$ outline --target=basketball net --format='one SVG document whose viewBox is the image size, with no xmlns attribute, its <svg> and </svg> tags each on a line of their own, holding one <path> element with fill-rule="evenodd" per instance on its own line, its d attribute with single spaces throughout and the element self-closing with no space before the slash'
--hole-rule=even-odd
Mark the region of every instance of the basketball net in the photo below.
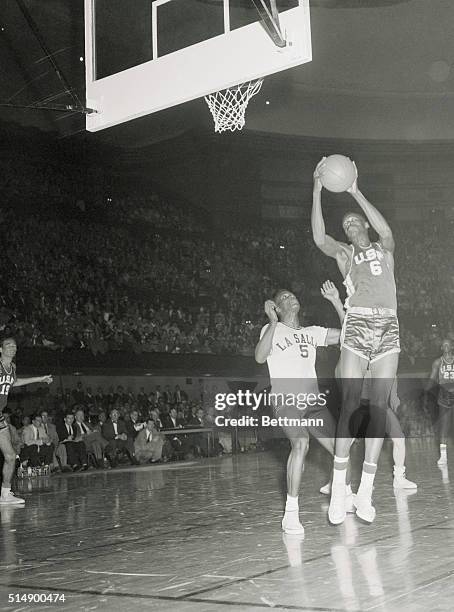
<svg viewBox="0 0 454 612">
<path fill-rule="evenodd" d="M 205 100 L 210 110 L 214 120 L 215 126 L 215 132 L 221 133 L 228 130 L 233 131 L 242 129 L 245 124 L 245 112 L 250 99 L 260 91 L 264 79 L 257 80 L 243 83 L 234 87 L 219 91 L 205 96 Z"/>
</svg>

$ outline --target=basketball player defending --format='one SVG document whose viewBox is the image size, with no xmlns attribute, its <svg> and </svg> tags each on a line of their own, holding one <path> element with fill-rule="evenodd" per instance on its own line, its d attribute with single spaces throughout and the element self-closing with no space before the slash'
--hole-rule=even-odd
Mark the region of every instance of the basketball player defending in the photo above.
<svg viewBox="0 0 454 612">
<path fill-rule="evenodd" d="M 452 412 L 454 408 L 454 358 L 452 341 L 449 339 L 445 339 L 442 344 L 442 356 L 437 359 L 433 362 L 429 383 L 426 390 L 429 391 L 433 387 L 438 385 L 438 395 L 439 417 L 440 424 L 439 428 L 440 446 L 440 457 L 436 465 L 443 466 L 447 464 L 447 444 Z"/>
<path fill-rule="evenodd" d="M 51 376 L 47 376 L 30 378 L 17 378 L 15 365 L 13 361 L 17 351 L 16 341 L 12 338 L 4 338 L 0 347 L 0 450 L 4 457 L 4 463 L 2 475 L 2 482 L 0 498 L 0 505 L 13 504 L 24 504 L 25 500 L 15 495 L 11 492 L 11 480 L 14 473 L 15 467 L 16 454 L 11 444 L 10 431 L 3 415 L 3 410 L 7 404 L 8 393 L 13 386 L 18 387 L 40 382 L 50 384 L 54 381 Z"/>
<path fill-rule="evenodd" d="M 346 474 L 352 437 L 349 425 L 351 417 L 360 405 L 361 392 L 366 371 L 370 366 L 372 381 L 370 395 L 372 435 L 366 437 L 365 454 L 360 485 L 356 497 L 356 513 L 359 518 L 371 523 L 375 518 L 375 509 L 372 505 L 372 493 L 378 458 L 382 447 L 386 423 L 386 412 L 394 379 L 396 375 L 400 349 L 395 280 L 394 275 L 394 242 L 391 229 L 382 215 L 362 194 L 355 180 L 349 191 L 366 216 L 352 211 L 343 216 L 342 226 L 350 244 L 338 241 L 326 234 L 321 205 L 322 184 L 320 179 L 324 170 L 325 157 L 318 164 L 314 173 L 314 183 L 312 217 L 312 229 L 314 241 L 323 253 L 335 259 L 343 277 L 347 292 L 346 312 L 341 335 L 341 358 L 342 404 L 337 431 L 332 490 L 328 516 L 331 524 L 342 524 L 346 515 L 346 496 L 345 492 Z M 370 225 L 379 234 L 379 242 L 371 243 L 368 232 Z"/>
<path fill-rule="evenodd" d="M 265 311 L 270 322 L 262 328 L 259 341 L 255 350 L 255 358 L 258 363 L 267 363 L 271 381 L 272 393 L 282 398 L 281 405 L 274 405 L 276 417 L 301 418 L 319 418 L 323 420 L 323 427 L 313 427 L 283 426 L 284 432 L 292 444 L 287 464 L 287 498 L 282 525 L 283 531 L 288 534 L 304 535 L 304 528 L 299 519 L 299 503 L 298 498 L 304 459 L 308 450 L 309 434 L 313 434 L 322 445 L 334 456 L 334 440 L 336 429 L 335 421 L 326 406 L 326 402 L 319 401 L 304 411 L 295 405 L 295 397 L 311 394 L 315 397 L 320 398 L 315 368 L 316 347 L 338 344 L 340 336 L 340 329 L 329 329 L 317 326 L 301 327 L 299 320 L 300 303 L 294 294 L 285 290 L 279 290 L 274 299 L 265 301 Z M 353 498 L 350 486 L 344 480 L 346 510 L 354 511 Z M 342 310 L 342 303 L 336 308 L 335 300 L 331 299 L 336 309 Z M 325 283 L 323 291 L 329 291 L 329 286 Z"/>
</svg>

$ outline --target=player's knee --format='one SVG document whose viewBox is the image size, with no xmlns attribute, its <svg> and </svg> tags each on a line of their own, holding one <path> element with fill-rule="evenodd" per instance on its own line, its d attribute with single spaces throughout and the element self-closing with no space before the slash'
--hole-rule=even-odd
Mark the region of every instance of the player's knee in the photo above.
<svg viewBox="0 0 454 612">
<path fill-rule="evenodd" d="M 343 386 L 342 401 L 342 411 L 352 412 L 356 410 L 360 406 L 361 400 L 361 387 L 355 384 L 349 382 Z"/>
<path fill-rule="evenodd" d="M 16 454 L 13 452 L 15 451 L 7 451 L 3 453 L 4 455 L 4 460 L 5 464 L 14 464 L 16 459 Z"/>
</svg>

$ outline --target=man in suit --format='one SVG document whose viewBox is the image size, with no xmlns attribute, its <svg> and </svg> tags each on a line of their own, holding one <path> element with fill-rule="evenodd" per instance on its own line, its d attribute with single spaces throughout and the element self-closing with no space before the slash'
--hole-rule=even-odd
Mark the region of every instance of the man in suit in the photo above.
<svg viewBox="0 0 454 612">
<path fill-rule="evenodd" d="M 56 427 L 49 419 L 47 410 L 42 410 L 40 414 L 42 422 L 42 426 L 50 441 L 53 445 L 53 450 L 52 469 L 57 472 L 60 468 L 62 472 L 72 471 L 67 464 L 67 459 L 66 446 L 60 442 Z"/>
<path fill-rule="evenodd" d="M 21 461 L 28 461 L 28 466 L 35 467 L 42 465 L 49 465 L 52 463 L 53 451 L 53 446 L 43 428 L 40 415 L 35 414 L 32 418 L 32 423 L 24 427 L 22 436 L 24 445 L 21 451 Z"/>
<path fill-rule="evenodd" d="M 202 433 L 202 432 L 193 436 L 193 441 L 199 453 L 204 456 L 209 456 L 209 437 L 207 433 Z M 188 422 L 188 426 L 195 428 L 199 428 L 208 427 L 208 425 L 203 408 L 199 408 L 195 415 L 191 416 Z"/>
<path fill-rule="evenodd" d="M 139 420 L 139 413 L 137 409 L 133 409 L 125 419 L 126 431 L 129 437 L 134 441 L 139 433 L 147 424 Z"/>
<path fill-rule="evenodd" d="M 85 416 L 84 411 L 81 409 L 75 412 L 75 417 L 74 428 L 75 426 L 77 436 L 82 439 L 88 452 L 93 454 L 95 461 L 95 468 L 103 467 L 104 456 L 104 452 L 109 443 L 105 440 L 100 432 L 93 429 L 90 425 L 85 422 Z"/>
<path fill-rule="evenodd" d="M 161 417 L 162 424 L 164 429 L 174 429 L 181 428 L 186 424 L 178 416 L 177 409 L 172 407 L 168 413 L 163 413 Z"/>
<path fill-rule="evenodd" d="M 185 391 L 180 389 L 179 385 L 175 385 L 174 398 L 174 404 L 180 404 L 184 401 L 187 401 L 188 397 Z"/>
<path fill-rule="evenodd" d="M 141 412 L 145 412 L 146 409 L 148 404 L 148 398 L 146 393 L 144 387 L 141 387 L 137 396 L 137 403 Z"/>
<path fill-rule="evenodd" d="M 64 423 L 57 426 L 57 432 L 61 443 L 65 445 L 66 449 L 68 464 L 72 467 L 73 471 L 85 470 L 88 469 L 87 453 L 85 445 L 81 437 L 77 432 L 74 426 L 74 415 L 70 412 L 66 412 L 64 419 Z"/>
<path fill-rule="evenodd" d="M 166 385 L 163 394 L 163 398 L 165 403 L 169 404 L 173 404 L 174 398 L 173 394 L 171 391 L 170 385 Z"/>
<path fill-rule="evenodd" d="M 128 456 L 132 465 L 138 465 L 137 459 L 135 458 L 134 445 L 132 438 L 128 437 L 124 420 L 119 420 L 119 411 L 116 409 L 112 409 L 110 413 L 110 417 L 102 426 L 102 435 L 108 443 L 105 452 L 113 468 L 118 464 L 117 457 L 116 458 L 118 451 L 124 451 Z"/>
<path fill-rule="evenodd" d="M 183 456 L 190 452 L 191 446 L 187 436 L 181 435 L 171 434 L 166 437 L 175 452 Z M 171 408 L 169 413 L 162 413 L 161 418 L 163 429 L 183 429 L 185 423 L 178 417 L 176 408 Z"/>
<path fill-rule="evenodd" d="M 153 463 L 162 459 L 162 451 L 165 441 L 165 436 L 157 430 L 153 419 L 148 419 L 145 427 L 138 434 L 134 442 L 136 459 L 141 463 L 145 463 L 148 462 Z"/>
</svg>

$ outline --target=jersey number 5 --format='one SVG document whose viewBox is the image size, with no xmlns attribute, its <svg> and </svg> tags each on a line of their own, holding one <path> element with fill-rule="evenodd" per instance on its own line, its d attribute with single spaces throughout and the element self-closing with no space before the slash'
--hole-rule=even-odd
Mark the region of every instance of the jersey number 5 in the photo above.
<svg viewBox="0 0 454 612">
<path fill-rule="evenodd" d="M 308 358 L 308 349 L 306 345 L 301 344 L 299 345 L 301 357 L 306 358 Z"/>
</svg>

